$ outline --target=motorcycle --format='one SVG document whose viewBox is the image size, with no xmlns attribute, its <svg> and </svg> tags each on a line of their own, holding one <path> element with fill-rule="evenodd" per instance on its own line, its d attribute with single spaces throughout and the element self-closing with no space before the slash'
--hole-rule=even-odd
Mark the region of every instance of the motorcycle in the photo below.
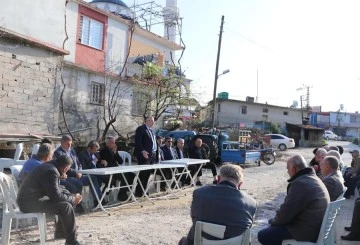
<svg viewBox="0 0 360 245">
<path fill-rule="evenodd" d="M 275 162 L 276 158 L 275 160 L 276 153 L 274 149 L 272 148 L 268 148 L 261 150 L 261 159 L 264 163 L 268 165 L 272 165 Z"/>
</svg>

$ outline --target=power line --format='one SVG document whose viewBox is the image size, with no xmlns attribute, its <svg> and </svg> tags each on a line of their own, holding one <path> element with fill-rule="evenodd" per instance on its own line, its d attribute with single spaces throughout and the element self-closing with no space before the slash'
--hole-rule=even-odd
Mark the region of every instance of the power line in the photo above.
<svg viewBox="0 0 360 245">
<path fill-rule="evenodd" d="M 237 32 L 232 30 L 227 27 L 225 27 L 225 29 L 234 34 L 245 40 L 254 45 L 263 49 L 265 49 L 277 55 L 282 57 L 283 58 L 287 59 L 288 58 L 283 55 L 278 53 L 271 48 L 264 45 L 260 44 L 255 41 L 248 38 Z"/>
</svg>

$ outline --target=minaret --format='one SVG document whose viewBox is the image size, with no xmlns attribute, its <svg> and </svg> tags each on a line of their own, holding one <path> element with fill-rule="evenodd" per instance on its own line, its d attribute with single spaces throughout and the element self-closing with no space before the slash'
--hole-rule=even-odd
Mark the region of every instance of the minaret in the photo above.
<svg viewBox="0 0 360 245">
<path fill-rule="evenodd" d="M 164 37 L 171 41 L 175 43 L 176 41 L 176 27 L 178 23 L 177 23 L 179 16 L 179 14 L 177 6 L 177 0 L 166 0 L 166 6 L 163 11 L 164 19 Z M 171 64 L 172 64 L 170 53 L 171 52 L 166 52 L 165 57 L 165 61 Z M 172 57 L 172 58 L 175 62 L 175 55 L 173 52 Z"/>
</svg>

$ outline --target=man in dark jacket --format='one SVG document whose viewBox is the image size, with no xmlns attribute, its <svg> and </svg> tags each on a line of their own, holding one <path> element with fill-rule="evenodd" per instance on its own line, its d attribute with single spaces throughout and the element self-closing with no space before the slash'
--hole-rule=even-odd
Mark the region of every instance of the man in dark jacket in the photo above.
<svg viewBox="0 0 360 245">
<path fill-rule="evenodd" d="M 106 139 L 106 146 L 102 149 L 100 151 L 100 161 L 97 166 L 100 167 L 117 167 L 123 164 L 123 160 L 122 159 L 118 153 L 115 138 L 112 136 L 108 136 Z M 118 195 L 118 200 L 121 201 L 126 201 L 128 198 L 127 193 L 128 189 L 124 187 L 120 189 Z M 125 181 L 122 175 L 123 174 L 117 174 L 113 175 L 113 181 L 112 185 L 115 185 L 115 183 L 118 179 L 120 182 L 120 186 L 122 186 L 126 185 Z M 134 174 L 132 173 L 127 173 L 125 174 L 124 174 L 128 183 L 131 184 L 134 178 Z M 106 175 L 106 183 L 108 183 L 109 179 L 108 175 L 107 177 Z"/>
<path fill-rule="evenodd" d="M 78 156 L 78 159 L 82 167 L 82 169 L 91 169 L 96 168 L 96 163 L 97 165 L 98 160 L 95 154 L 98 150 L 100 148 L 99 144 L 95 141 L 90 141 L 86 149 L 81 152 Z M 101 198 L 102 194 L 100 187 L 102 182 L 102 176 L 89 175 L 93 183 L 94 188 L 99 199 Z M 90 182 L 88 176 L 82 176 L 81 179 L 83 185 L 90 185 Z M 91 186 L 90 188 L 91 191 L 94 196 L 94 200 L 96 200 L 95 194 L 93 189 Z M 95 202 L 95 206 L 97 206 L 97 201 L 93 201 Z"/>
<path fill-rule="evenodd" d="M 330 200 L 329 194 L 323 182 L 316 175 L 312 168 L 307 168 L 305 160 L 301 155 L 295 155 L 288 160 L 287 164 L 287 168 L 290 179 L 288 180 L 287 195 L 282 205 L 281 205 L 274 218 L 269 220 L 269 227 L 258 232 L 258 240 L 261 244 L 268 245 L 281 245 L 283 240 L 290 239 L 294 239 L 298 241 L 305 241 L 314 242 L 318 239 L 319 232 L 325 211 Z"/>
<path fill-rule="evenodd" d="M 243 174 L 242 169 L 239 165 L 225 164 L 220 169 L 220 174 L 218 177 L 219 184 L 202 187 L 193 191 L 193 199 L 191 207 L 192 226 L 187 237 L 182 238 L 179 243 L 181 245 L 194 245 L 194 240 L 195 226 L 197 221 L 202 221 L 227 226 L 224 235 L 224 239 L 229 239 L 240 235 L 252 226 L 256 209 L 256 201 L 244 192 L 239 190 L 243 182 Z M 205 233 L 204 237 L 211 240 L 216 240 L 215 238 Z"/>
<path fill-rule="evenodd" d="M 197 138 L 194 146 L 190 147 L 189 152 L 189 158 L 198 159 L 208 159 L 208 156 L 204 147 L 202 146 L 203 144 L 202 140 L 199 138 Z M 216 181 L 217 172 L 215 164 L 211 162 L 209 162 L 202 166 L 204 167 L 201 168 L 211 169 L 214 179 L 213 184 L 214 182 L 215 185 Z M 200 180 L 200 176 L 202 176 L 202 169 L 200 169 L 200 170 L 197 177 L 196 185 L 198 186 L 202 186 L 202 184 Z M 192 175 L 197 171 L 198 167 L 198 165 L 195 165 L 192 167 L 188 169 L 192 172 Z"/>
<path fill-rule="evenodd" d="M 345 192 L 344 180 L 342 176 L 340 171 L 338 171 L 339 165 L 339 160 L 335 157 L 331 156 L 327 156 L 321 161 L 320 166 L 322 176 L 322 180 L 326 187 L 329 193 L 330 199 L 331 202 L 336 200 L 341 194 Z"/>
<path fill-rule="evenodd" d="M 75 245 L 79 244 L 76 238 L 76 234 L 75 215 L 73 205 L 79 204 L 82 198 L 80 194 L 78 193 L 74 195 L 59 186 L 59 180 L 60 176 L 66 173 L 72 164 L 72 159 L 65 155 L 61 155 L 55 160 L 38 166 L 26 177 L 18 192 L 17 200 L 20 210 L 25 213 L 39 212 L 58 215 L 60 220 L 57 224 L 55 232 L 56 234 L 59 229 L 64 231 L 67 245 Z"/>
<path fill-rule="evenodd" d="M 152 130 L 154 123 L 154 118 L 150 116 L 145 119 L 145 123 L 137 128 L 135 134 L 135 154 L 139 165 L 152 164 L 156 163 L 156 159 L 157 145 L 155 135 Z M 140 172 L 139 177 L 142 186 L 146 189 L 148 181 L 152 171 L 146 170 Z M 136 191 L 135 195 L 139 197 L 143 196 L 143 191 L 139 185 L 137 185 Z"/>
<path fill-rule="evenodd" d="M 62 155 L 66 155 L 71 158 L 73 163 L 71 167 L 66 173 L 66 178 L 61 178 L 60 180 L 60 184 L 64 186 L 71 193 L 81 193 L 83 185 L 80 179 L 81 179 L 82 175 L 81 173 L 76 173 L 76 169 L 77 170 L 81 169 L 81 165 L 78 160 L 78 158 L 75 151 L 72 147 L 72 138 L 68 135 L 63 135 L 60 143 L 61 145 L 55 150 L 54 155 L 55 159 Z"/>
</svg>

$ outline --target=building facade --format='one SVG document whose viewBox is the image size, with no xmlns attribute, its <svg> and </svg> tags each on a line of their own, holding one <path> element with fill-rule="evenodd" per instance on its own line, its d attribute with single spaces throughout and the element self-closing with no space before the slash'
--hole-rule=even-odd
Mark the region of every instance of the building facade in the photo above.
<svg viewBox="0 0 360 245">
<path fill-rule="evenodd" d="M 302 124 L 302 120 L 305 116 L 306 112 L 299 109 L 286 107 L 274 106 L 274 105 L 245 101 L 229 99 L 220 99 L 218 98 L 216 102 L 215 115 L 215 125 L 219 127 L 247 128 L 251 128 L 255 126 L 256 122 L 270 122 L 275 123 L 280 125 L 283 131 L 285 131 L 285 123 Z"/>
<path fill-rule="evenodd" d="M 310 121 L 312 125 L 323 128 L 327 130 L 331 130 L 339 136 L 344 139 L 359 138 L 360 136 L 360 114 L 356 112 L 356 113 L 343 112 L 337 111 L 332 111 L 328 112 L 323 112 L 311 113 L 310 117 Z"/>
<path fill-rule="evenodd" d="M 54 134 L 72 132 L 73 136 L 84 141 L 98 138 L 108 122 L 113 121 L 113 129 L 125 135 L 135 129 L 143 120 L 144 101 L 151 93 L 146 87 L 146 83 L 152 82 L 146 76 L 147 72 L 146 61 L 161 67 L 164 77 L 173 66 L 168 57 L 173 57 L 174 53 L 183 48 L 171 38 L 158 35 L 140 26 L 130 8 L 120 0 L 95 0 L 90 3 L 80 0 L 63 0 L 55 1 L 37 0 L 31 1 L 23 0 L 15 1 L 5 0 L 0 11 L 1 42 L 0 49 L 0 65 L 2 102 L 0 108 L 2 115 L 0 122 L 2 130 L 13 133 L 20 129 L 27 133 L 47 133 Z"/>
</svg>

